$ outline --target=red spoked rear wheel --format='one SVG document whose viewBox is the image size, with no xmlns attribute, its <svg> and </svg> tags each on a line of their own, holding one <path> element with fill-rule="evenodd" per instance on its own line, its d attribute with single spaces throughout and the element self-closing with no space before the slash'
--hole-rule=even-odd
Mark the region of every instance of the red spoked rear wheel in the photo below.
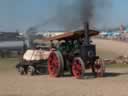
<svg viewBox="0 0 128 96">
<path fill-rule="evenodd" d="M 56 51 L 52 51 L 49 56 L 48 61 L 48 71 L 50 76 L 54 77 L 58 77 L 62 75 L 63 74 L 64 66 L 63 58 L 60 52 Z"/>
<path fill-rule="evenodd" d="M 79 79 L 83 78 L 84 74 L 85 68 L 83 60 L 79 57 L 75 57 L 73 60 L 72 66 L 72 70 L 73 76 L 77 78 L 78 79 Z"/>
<path fill-rule="evenodd" d="M 105 72 L 105 67 L 104 63 L 102 59 L 98 59 L 95 64 L 94 67 L 96 75 L 96 77 L 103 77 Z"/>
</svg>

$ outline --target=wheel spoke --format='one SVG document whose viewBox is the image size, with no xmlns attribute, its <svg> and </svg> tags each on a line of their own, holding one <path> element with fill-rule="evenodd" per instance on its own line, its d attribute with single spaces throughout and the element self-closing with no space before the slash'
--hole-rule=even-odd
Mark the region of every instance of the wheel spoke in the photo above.
<svg viewBox="0 0 128 96">
<path fill-rule="evenodd" d="M 80 72 L 82 69 L 80 64 L 77 64 L 77 68 Z"/>
<path fill-rule="evenodd" d="M 94 67 L 96 72 L 96 76 L 99 77 L 103 77 L 105 69 L 105 67 L 102 62 L 98 60 L 96 63 L 95 67 Z"/>
<path fill-rule="evenodd" d="M 74 58 L 72 66 L 72 71 L 74 76 L 79 79 L 80 78 L 82 78 L 84 74 L 84 64 L 81 58 Z"/>
</svg>

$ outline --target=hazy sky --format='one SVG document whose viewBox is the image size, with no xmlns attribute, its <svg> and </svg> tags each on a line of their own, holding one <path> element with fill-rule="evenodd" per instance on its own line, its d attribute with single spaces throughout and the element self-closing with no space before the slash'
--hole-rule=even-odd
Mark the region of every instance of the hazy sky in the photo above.
<svg viewBox="0 0 128 96">
<path fill-rule="evenodd" d="M 0 0 L 0 31 L 14 31 L 17 29 L 21 31 L 25 31 L 26 30 L 30 27 L 35 25 L 40 24 L 43 22 L 47 22 L 47 21 L 50 17 L 52 23 L 53 22 L 55 21 L 51 19 L 52 17 L 53 19 L 56 13 L 56 7 L 59 0 Z M 113 26 L 116 27 L 120 25 L 121 24 L 127 25 L 128 23 L 128 11 L 127 13 L 128 7 L 128 0 L 110 0 L 111 2 L 112 3 L 107 5 L 108 9 L 105 7 L 104 9 L 104 6 L 99 7 L 100 9 L 97 8 L 96 10 L 96 14 L 101 14 L 96 16 L 97 20 L 97 27 L 109 27 Z M 54 27 L 55 29 L 59 28 L 54 24 L 49 25 L 51 26 L 43 26 L 44 30 L 48 30 L 48 27 Z M 62 1 L 69 5 L 72 4 L 73 0 L 60 0 Z M 56 17 L 55 19 L 57 19 Z M 41 25 L 40 27 L 42 27 Z"/>
</svg>

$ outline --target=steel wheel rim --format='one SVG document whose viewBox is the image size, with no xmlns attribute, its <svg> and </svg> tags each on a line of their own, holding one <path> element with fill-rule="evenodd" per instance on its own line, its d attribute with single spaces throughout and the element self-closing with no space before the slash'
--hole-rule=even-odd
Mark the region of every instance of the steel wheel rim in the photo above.
<svg viewBox="0 0 128 96">
<path fill-rule="evenodd" d="M 33 66 L 28 66 L 28 70 L 27 74 L 31 76 L 34 75 L 35 70 Z"/>
<path fill-rule="evenodd" d="M 23 67 L 19 67 L 18 71 L 22 76 L 23 74 L 24 76 L 25 72 Z"/>
</svg>

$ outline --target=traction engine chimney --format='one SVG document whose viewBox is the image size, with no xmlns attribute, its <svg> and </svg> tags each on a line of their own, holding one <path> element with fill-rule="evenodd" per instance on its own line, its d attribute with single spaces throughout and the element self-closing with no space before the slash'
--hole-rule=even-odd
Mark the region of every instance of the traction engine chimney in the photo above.
<svg viewBox="0 0 128 96">
<path fill-rule="evenodd" d="M 84 45 L 89 45 L 90 43 L 89 30 L 89 23 L 87 22 L 85 23 L 84 24 L 84 36 L 85 34 L 84 41 Z"/>
</svg>

